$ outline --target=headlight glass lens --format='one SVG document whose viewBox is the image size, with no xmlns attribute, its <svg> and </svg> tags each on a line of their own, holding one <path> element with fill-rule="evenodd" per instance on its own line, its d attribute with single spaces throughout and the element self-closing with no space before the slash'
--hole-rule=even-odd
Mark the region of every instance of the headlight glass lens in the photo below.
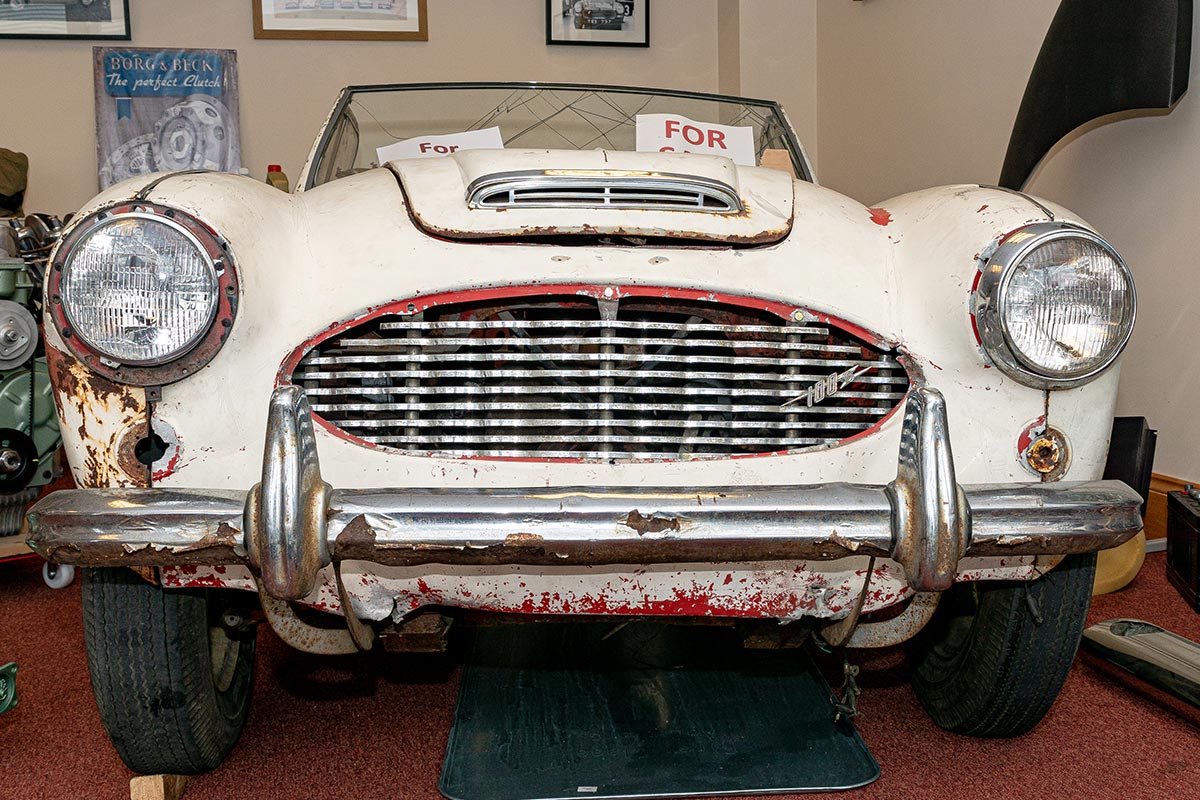
<svg viewBox="0 0 1200 800">
<path fill-rule="evenodd" d="M 1070 378 L 1084 376 L 1106 365 L 1122 348 L 1130 335 L 1134 319 L 1134 291 L 1128 271 L 1117 255 L 1100 242 L 1089 238 L 1067 236 L 1050 240 L 1034 248 L 1012 267 L 1003 295 L 1001 314 L 1005 335 L 1015 356 L 1028 368 L 1051 377 Z"/>
<path fill-rule="evenodd" d="M 175 222 L 149 215 L 138 214 L 113 218 L 85 234 L 72 249 L 64 263 L 61 291 L 65 314 L 75 334 L 103 356 L 124 364 L 149 365 L 162 363 L 185 354 L 202 339 L 215 319 L 218 303 L 218 279 L 212 259 L 191 233 Z"/>
</svg>

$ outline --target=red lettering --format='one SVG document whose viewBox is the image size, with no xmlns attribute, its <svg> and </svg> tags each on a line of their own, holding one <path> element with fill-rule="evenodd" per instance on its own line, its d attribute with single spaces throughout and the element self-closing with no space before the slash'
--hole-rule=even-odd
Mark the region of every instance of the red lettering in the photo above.
<svg viewBox="0 0 1200 800">
<path fill-rule="evenodd" d="M 688 144 L 699 145 L 705 141 L 704 132 L 695 126 L 687 125 L 682 130 L 683 137 Z"/>
<path fill-rule="evenodd" d="M 721 149 L 727 149 L 725 142 L 725 132 L 714 130 L 709 130 L 709 147 L 718 147 Z"/>
<path fill-rule="evenodd" d="M 665 123 L 666 138 L 671 138 L 675 133 L 679 132 L 680 124 L 678 120 L 667 119 Z"/>
</svg>

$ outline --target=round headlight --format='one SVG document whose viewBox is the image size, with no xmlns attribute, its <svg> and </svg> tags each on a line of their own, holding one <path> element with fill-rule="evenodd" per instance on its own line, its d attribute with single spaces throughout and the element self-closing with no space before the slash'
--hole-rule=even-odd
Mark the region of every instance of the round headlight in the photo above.
<svg viewBox="0 0 1200 800">
<path fill-rule="evenodd" d="M 84 232 L 65 255 L 59 288 L 64 315 L 73 333 L 102 357 L 123 365 L 156 365 L 179 358 L 194 348 L 210 329 L 216 316 L 220 291 L 217 270 L 212 257 L 192 232 L 171 218 L 147 213 L 128 213 L 101 222 Z"/>
<path fill-rule="evenodd" d="M 54 252 L 46 278 L 46 324 L 57 330 L 66 349 L 89 369 L 119 383 L 146 386 L 163 386 L 188 377 L 215 357 L 233 330 L 239 299 L 239 279 L 228 243 L 207 225 L 183 211 L 148 201 L 121 201 L 71 222 Z"/>
<path fill-rule="evenodd" d="M 1135 291 L 1130 271 L 1111 245 L 1089 231 L 1067 223 L 1040 223 L 1024 228 L 1003 241 L 985 265 L 975 296 L 975 319 L 985 351 L 1002 370 L 1026 384 L 1046 388 L 1064 388 L 1080 385 L 1099 375 L 1117 358 L 1131 336 L 1135 315 Z"/>
</svg>

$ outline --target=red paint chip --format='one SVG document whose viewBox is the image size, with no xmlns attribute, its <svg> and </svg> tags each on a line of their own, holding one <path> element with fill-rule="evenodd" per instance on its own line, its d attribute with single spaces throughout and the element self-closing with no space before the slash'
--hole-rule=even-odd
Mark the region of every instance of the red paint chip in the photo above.
<svg viewBox="0 0 1200 800">
<path fill-rule="evenodd" d="M 885 227 L 893 221 L 891 214 L 887 210 L 880 208 L 869 208 L 868 211 L 870 215 L 871 221 L 878 225 Z"/>
</svg>

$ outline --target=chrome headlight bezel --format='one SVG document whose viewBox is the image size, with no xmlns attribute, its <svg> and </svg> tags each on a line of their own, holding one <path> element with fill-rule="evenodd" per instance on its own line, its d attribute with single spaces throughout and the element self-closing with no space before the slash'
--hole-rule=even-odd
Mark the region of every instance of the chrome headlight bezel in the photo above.
<svg viewBox="0 0 1200 800">
<path fill-rule="evenodd" d="M 973 296 L 972 314 L 980 343 L 986 355 L 1002 372 L 1025 385 L 1048 390 L 1073 388 L 1091 382 L 1112 366 L 1128 344 L 1136 319 L 1136 290 L 1130 270 L 1115 248 L 1094 232 L 1075 224 L 1064 222 L 1044 222 L 1026 226 L 1010 234 L 1002 240 L 983 265 Z M 1128 288 L 1130 312 L 1115 346 L 1100 363 L 1083 372 L 1066 376 L 1055 374 L 1024 357 L 1013 341 L 1006 316 L 1007 295 L 1016 267 L 1035 250 L 1058 239 L 1083 239 L 1106 251 L 1118 266 Z"/>
<path fill-rule="evenodd" d="M 47 312 L 68 350 L 95 372 L 122 383 L 147 386 L 164 385 L 178 381 L 200 369 L 216 355 L 232 328 L 238 305 L 239 281 L 227 242 L 214 231 L 192 216 L 173 208 L 154 203 L 125 201 L 96 211 L 70 225 L 54 253 L 46 285 Z M 185 237 L 203 258 L 215 282 L 216 301 L 204 325 L 181 346 L 166 357 L 137 361 L 115 357 L 99 348 L 81 331 L 77 331 L 64 295 L 64 280 L 72 255 L 79 246 L 100 230 L 123 219 L 141 219 L 164 225 Z"/>
</svg>

